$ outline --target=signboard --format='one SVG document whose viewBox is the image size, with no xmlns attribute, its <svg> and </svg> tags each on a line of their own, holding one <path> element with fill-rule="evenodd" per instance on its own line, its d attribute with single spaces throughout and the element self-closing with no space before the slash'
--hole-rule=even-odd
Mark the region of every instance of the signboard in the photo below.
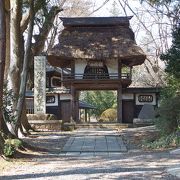
<svg viewBox="0 0 180 180">
<path fill-rule="evenodd" d="M 136 105 L 144 105 L 145 104 L 156 105 L 156 95 L 154 93 L 150 93 L 146 94 L 147 93 L 143 93 L 141 94 L 136 94 Z"/>
<path fill-rule="evenodd" d="M 35 56 L 34 59 L 34 113 L 37 114 L 45 114 L 46 112 L 46 57 L 44 56 Z"/>
<path fill-rule="evenodd" d="M 140 102 L 145 102 L 143 103 L 148 102 L 153 102 L 153 96 L 151 95 L 139 95 L 138 98 L 139 103 Z"/>
</svg>

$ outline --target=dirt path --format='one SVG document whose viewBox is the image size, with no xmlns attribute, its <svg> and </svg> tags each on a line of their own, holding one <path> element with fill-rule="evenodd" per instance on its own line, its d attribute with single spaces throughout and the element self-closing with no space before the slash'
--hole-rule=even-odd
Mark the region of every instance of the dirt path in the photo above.
<svg viewBox="0 0 180 180">
<path fill-rule="evenodd" d="M 179 179 L 168 174 L 166 170 L 169 166 L 177 165 L 180 161 L 179 157 L 176 155 L 171 155 L 168 151 L 154 152 L 146 152 L 137 148 L 137 142 L 133 145 L 128 145 L 129 151 L 125 153 L 120 153 L 116 155 L 109 157 L 105 157 L 100 155 L 95 157 L 90 157 L 86 156 L 80 157 L 74 157 L 72 156 L 64 157 L 59 154 L 60 150 L 63 146 L 70 135 L 69 133 L 64 134 L 62 133 L 44 133 L 37 138 L 26 139 L 27 141 L 39 147 L 48 149 L 48 152 L 39 152 L 31 155 L 30 158 L 21 158 L 15 162 L 6 162 L 6 168 L 2 170 L 0 175 L 0 179 L 4 180 L 13 179 L 50 179 L 48 180 L 55 179 L 65 180 L 68 179 L 74 180 L 95 179 L 101 179 L 105 180 L 114 179 L 161 179 L 174 180 Z M 142 135 L 144 130 L 146 133 L 148 129 L 137 128 L 132 130 L 130 129 L 119 132 L 124 138 L 128 142 L 132 144 L 133 139 L 138 133 Z M 152 130 L 149 129 L 150 133 Z"/>
</svg>

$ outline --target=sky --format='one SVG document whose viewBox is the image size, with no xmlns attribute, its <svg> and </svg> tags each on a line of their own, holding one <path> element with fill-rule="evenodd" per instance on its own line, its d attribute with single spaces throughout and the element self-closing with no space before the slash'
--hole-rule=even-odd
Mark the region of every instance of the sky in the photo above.
<svg viewBox="0 0 180 180">
<path fill-rule="evenodd" d="M 137 44 L 144 44 L 145 39 L 147 41 L 152 41 L 150 39 L 151 37 L 149 36 L 153 35 L 153 38 L 159 43 L 158 41 L 160 34 L 166 38 L 166 29 L 169 34 L 171 31 L 171 26 L 167 25 L 170 21 L 166 18 L 162 18 L 161 15 L 156 16 L 155 13 L 155 9 L 153 9 L 148 5 L 145 3 L 140 4 L 140 0 L 128 0 L 125 2 L 129 2 L 130 8 L 126 5 L 125 9 L 126 9 L 127 16 L 133 16 L 130 22 L 131 27 L 135 33 L 136 37 Z M 112 13 L 109 12 L 113 9 L 113 2 L 116 2 L 116 11 L 119 10 L 119 16 L 125 16 L 125 14 L 121 6 L 120 7 L 120 2 L 123 2 L 123 0 L 109 0 L 103 7 L 92 15 L 93 16 L 112 16 Z M 96 7 L 100 7 L 105 1 L 106 0 L 90 0 L 96 3 Z M 140 16 L 141 21 L 145 24 L 147 29 L 146 30 L 144 26 L 143 28 L 143 24 L 139 23 L 138 17 L 136 16 Z M 171 43 L 171 38 L 169 38 L 168 42 L 167 42 L 169 47 Z M 148 52 L 148 48 L 152 48 L 152 45 L 149 45 L 150 46 L 146 48 Z M 165 29 L 161 31 L 163 32 L 159 32 L 159 28 Z M 133 11 L 138 15 L 133 14 L 132 11 Z M 152 13 L 154 10 L 154 14 Z"/>
<path fill-rule="evenodd" d="M 93 16 L 101 16 L 99 17 L 103 16 L 102 17 L 108 16 L 112 16 L 112 14 L 110 12 L 113 7 L 113 2 L 115 1 L 117 5 L 118 10 L 119 8 L 119 14 L 120 12 L 119 16 L 123 16 L 124 15 L 123 11 L 120 7 L 119 5 L 119 1 L 117 0 L 109 0 L 102 8 L 93 14 Z M 131 6 L 134 8 L 138 8 L 142 5 L 140 5 L 139 0 L 130 0 Z M 90 0 L 93 2 L 95 1 L 96 6 L 95 8 L 99 7 L 107 0 Z M 128 16 L 131 16 L 132 15 L 131 11 L 128 11 Z"/>
<path fill-rule="evenodd" d="M 118 16 L 125 16 L 125 14 L 123 10 L 120 5 L 118 0 L 109 0 L 104 6 L 90 16 L 100 17 L 104 17 L 113 16 L 111 12 L 111 11 L 113 8 L 113 3 L 116 2 L 116 11 L 120 10 Z M 136 32 L 137 26 L 137 21 L 136 17 L 134 17 L 133 13 L 127 8 L 126 7 L 127 15 L 129 16 L 133 16 L 131 20 L 130 21 L 131 28 L 132 28 L 134 32 Z M 135 11 L 141 7 L 141 3 L 140 5 L 139 0 L 129 0 L 131 7 L 134 11 Z M 107 0 L 90 0 L 94 3 L 95 1 L 95 5 L 94 10 L 103 5 L 102 4 Z M 145 37 L 145 32 L 143 31 L 139 33 L 141 34 L 141 36 L 137 36 L 136 39 L 139 44 L 142 39 L 144 35 Z"/>
</svg>

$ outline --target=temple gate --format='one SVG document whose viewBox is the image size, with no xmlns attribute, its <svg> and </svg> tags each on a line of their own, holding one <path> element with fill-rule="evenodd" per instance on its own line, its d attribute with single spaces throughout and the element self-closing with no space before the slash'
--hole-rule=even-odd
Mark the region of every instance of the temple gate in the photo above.
<svg viewBox="0 0 180 180">
<path fill-rule="evenodd" d="M 64 29 L 59 36 L 59 42 L 48 54 L 48 61 L 52 66 L 56 66 L 64 69 L 68 69 L 69 73 L 62 75 L 61 82 L 68 90 L 69 88 L 72 96 L 68 111 L 70 112 L 69 122 L 72 117 L 77 123 L 79 120 L 79 92 L 82 90 L 117 90 L 117 103 L 118 105 L 117 110 L 118 122 L 122 123 L 122 91 L 128 87 L 131 83 L 132 73 L 132 67 L 143 63 L 146 57 L 141 48 L 136 45 L 133 32 L 130 27 L 129 21 L 132 17 L 83 17 L 81 18 L 62 18 Z"/>
</svg>

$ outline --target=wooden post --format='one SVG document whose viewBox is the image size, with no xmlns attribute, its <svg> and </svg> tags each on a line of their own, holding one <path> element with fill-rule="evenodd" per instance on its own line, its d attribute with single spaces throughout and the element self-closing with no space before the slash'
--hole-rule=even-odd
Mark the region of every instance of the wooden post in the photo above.
<svg viewBox="0 0 180 180">
<path fill-rule="evenodd" d="M 88 112 L 88 122 L 90 122 L 90 112 Z"/>
<path fill-rule="evenodd" d="M 74 99 L 75 97 L 74 102 L 74 120 L 77 122 L 79 122 L 79 91 L 75 90 L 75 95 Z"/>
<path fill-rule="evenodd" d="M 122 123 L 122 85 L 120 84 L 117 91 L 117 121 L 120 123 Z"/>
<path fill-rule="evenodd" d="M 61 68 L 61 87 L 65 86 L 64 85 L 63 80 L 64 80 L 63 75 L 63 68 Z"/>
<path fill-rule="evenodd" d="M 75 98 L 75 90 L 73 86 L 71 84 L 71 97 L 72 95 L 71 104 L 71 112 L 70 110 L 71 113 L 69 122 L 70 121 L 72 120 L 70 119 L 75 120 L 74 117 L 74 106 L 75 102 L 74 104 Z"/>
<path fill-rule="evenodd" d="M 79 121 L 79 91 L 77 91 L 72 85 L 71 89 L 71 93 L 72 97 L 71 106 L 72 107 L 71 116 L 74 121 L 77 122 Z"/>
<path fill-rule="evenodd" d="M 132 65 L 130 68 L 130 80 L 132 80 Z"/>
<path fill-rule="evenodd" d="M 120 80 L 122 75 L 120 74 L 122 74 L 121 70 L 122 68 L 122 64 L 120 59 L 118 59 L 118 77 Z"/>
<path fill-rule="evenodd" d="M 85 122 L 87 122 L 87 109 L 85 109 Z"/>
</svg>

